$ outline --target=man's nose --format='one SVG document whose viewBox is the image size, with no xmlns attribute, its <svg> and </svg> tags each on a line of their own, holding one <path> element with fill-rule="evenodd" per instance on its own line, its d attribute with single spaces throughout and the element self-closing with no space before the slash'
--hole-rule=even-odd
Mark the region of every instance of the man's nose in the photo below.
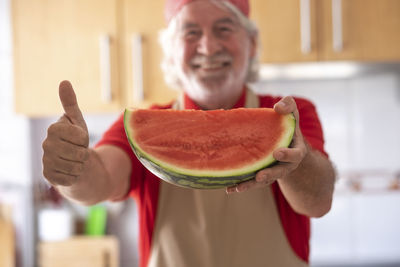
<svg viewBox="0 0 400 267">
<path fill-rule="evenodd" d="M 198 49 L 198 53 L 206 55 L 212 55 L 220 51 L 222 47 L 222 46 L 217 38 L 211 34 L 203 34 L 199 41 L 197 51 Z"/>
</svg>

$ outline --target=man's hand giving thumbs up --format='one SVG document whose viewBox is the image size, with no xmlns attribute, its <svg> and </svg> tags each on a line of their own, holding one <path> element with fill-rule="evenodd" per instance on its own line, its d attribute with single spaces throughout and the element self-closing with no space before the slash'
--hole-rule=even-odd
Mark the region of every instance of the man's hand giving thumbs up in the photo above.
<svg viewBox="0 0 400 267">
<path fill-rule="evenodd" d="M 42 145 L 43 149 L 43 175 L 61 194 L 68 198 L 86 205 L 91 205 L 106 200 L 113 200 L 123 198 L 126 194 L 129 188 L 131 167 L 131 162 L 125 152 L 115 146 L 107 145 L 94 149 L 89 148 L 89 136 L 87 126 L 77 102 L 75 93 L 70 82 L 62 81 L 59 87 L 59 97 L 65 113 L 58 121 L 48 127 L 47 136 Z"/>
</svg>

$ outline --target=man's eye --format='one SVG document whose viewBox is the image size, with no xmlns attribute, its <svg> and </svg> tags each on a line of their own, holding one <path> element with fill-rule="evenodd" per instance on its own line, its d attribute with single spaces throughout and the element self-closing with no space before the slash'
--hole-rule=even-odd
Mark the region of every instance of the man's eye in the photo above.
<svg viewBox="0 0 400 267">
<path fill-rule="evenodd" d="M 221 35 L 222 36 L 228 36 L 234 31 L 233 28 L 224 26 L 220 26 L 222 27 L 218 27 L 217 30 L 217 34 Z"/>
<path fill-rule="evenodd" d="M 227 27 L 220 27 L 219 30 L 221 32 L 230 32 L 233 30 L 231 28 Z"/>
<path fill-rule="evenodd" d="M 185 33 L 185 37 L 188 38 L 193 38 L 199 35 L 199 32 L 194 30 L 190 31 L 188 31 Z"/>
</svg>

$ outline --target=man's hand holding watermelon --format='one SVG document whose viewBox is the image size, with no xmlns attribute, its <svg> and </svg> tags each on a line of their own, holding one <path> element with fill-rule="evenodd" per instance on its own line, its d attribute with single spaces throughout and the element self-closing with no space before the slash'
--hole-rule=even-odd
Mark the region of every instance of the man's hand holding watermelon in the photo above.
<svg viewBox="0 0 400 267">
<path fill-rule="evenodd" d="M 281 148 L 274 151 L 273 156 L 279 163 L 271 167 L 265 169 L 258 172 L 255 179 L 239 184 L 239 185 L 227 188 L 227 193 L 242 192 L 255 188 L 263 187 L 277 181 L 286 198 L 293 208 L 301 212 L 307 212 L 310 216 L 319 217 L 323 215 L 330 209 L 331 197 L 330 193 L 333 189 L 332 183 L 327 183 L 319 177 L 334 177 L 334 172 L 330 162 L 316 150 L 312 150 L 305 141 L 299 126 L 300 119 L 296 103 L 292 97 L 285 97 L 274 105 L 274 110 L 280 114 L 286 114 L 293 113 L 296 120 L 296 126 L 293 140 L 289 148 Z M 326 197 L 326 200 L 320 199 L 320 196 Z M 320 204 L 325 202 L 325 206 Z M 319 192 L 315 191 L 317 187 Z"/>
</svg>

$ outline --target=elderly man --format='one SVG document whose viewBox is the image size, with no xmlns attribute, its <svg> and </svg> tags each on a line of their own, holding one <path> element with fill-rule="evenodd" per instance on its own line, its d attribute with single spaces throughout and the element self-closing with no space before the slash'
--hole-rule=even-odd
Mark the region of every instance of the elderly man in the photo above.
<svg viewBox="0 0 400 267">
<path fill-rule="evenodd" d="M 224 190 L 193 190 L 177 187 L 164 182 L 145 169 L 135 157 L 126 138 L 123 126 L 122 117 L 113 124 L 94 149 L 88 147 L 88 131 L 71 85 L 67 80 L 60 84 L 60 97 L 65 113 L 58 121 L 49 127 L 47 137 L 43 144 L 44 154 L 43 159 L 44 175 L 64 197 L 89 205 L 106 200 L 122 200 L 129 196 L 135 198 L 139 206 L 140 226 L 140 266 L 205 266 L 209 267 L 236 266 L 307 266 L 309 253 L 310 217 L 320 217 L 327 213 L 331 206 L 334 178 L 334 171 L 325 151 L 321 127 L 314 106 L 307 100 L 288 97 L 257 96 L 247 88 L 246 82 L 254 76 L 257 50 L 257 28 L 248 20 L 249 7 L 248 0 L 168 0 L 166 4 L 166 18 L 169 26 L 160 34 L 166 55 L 163 64 L 167 83 L 182 90 L 182 96 L 170 105 L 152 107 L 157 108 L 227 109 L 239 107 L 272 107 L 280 114 L 293 113 L 297 120 L 295 135 L 291 147 L 274 151 L 274 156 L 280 163 L 272 167 L 259 171 L 255 179 Z"/>
</svg>

